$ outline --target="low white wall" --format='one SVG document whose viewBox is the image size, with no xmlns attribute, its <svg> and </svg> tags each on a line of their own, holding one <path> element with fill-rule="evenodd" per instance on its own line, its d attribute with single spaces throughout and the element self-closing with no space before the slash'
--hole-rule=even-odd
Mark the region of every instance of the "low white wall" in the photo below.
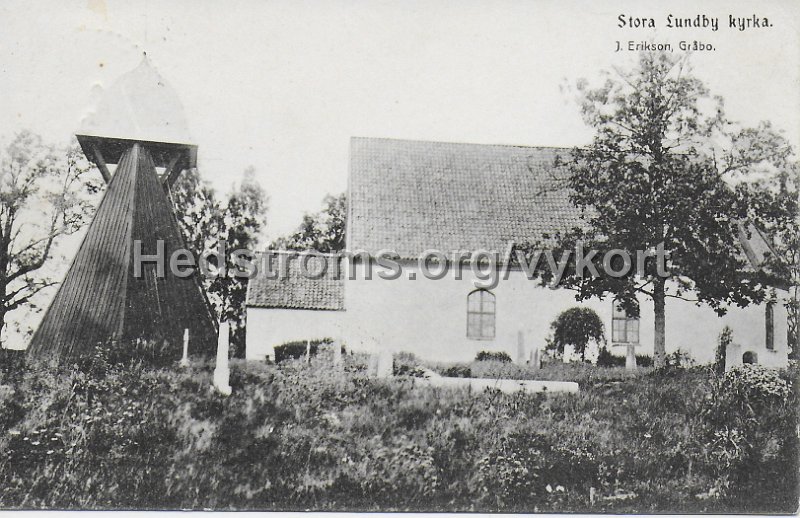
<svg viewBox="0 0 800 518">
<path fill-rule="evenodd" d="M 326 338 L 341 339 L 344 321 L 345 311 L 258 308 L 247 307 L 246 359 L 262 360 L 266 358 L 274 359 L 273 347 L 292 341 L 321 339 Z"/>
</svg>

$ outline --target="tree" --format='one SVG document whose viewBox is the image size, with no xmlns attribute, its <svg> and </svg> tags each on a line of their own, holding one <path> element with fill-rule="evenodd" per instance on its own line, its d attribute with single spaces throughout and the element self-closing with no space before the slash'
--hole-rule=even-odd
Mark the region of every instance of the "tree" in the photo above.
<svg viewBox="0 0 800 518">
<path fill-rule="evenodd" d="M 228 194 L 224 203 L 218 201 L 214 189 L 203 180 L 196 169 L 184 172 L 173 188 L 172 193 L 173 204 L 188 248 L 196 258 L 219 249 L 221 242 L 225 245 L 224 269 L 215 254 L 208 254 L 209 261 L 220 274 L 202 276 L 202 282 L 210 303 L 220 320 L 231 324 L 231 346 L 234 357 L 242 357 L 244 353 L 245 339 L 246 292 L 248 279 L 233 260 L 232 253 L 237 250 L 253 251 L 257 249 L 260 235 L 266 225 L 267 195 L 255 178 L 254 169 L 248 168 L 238 186 L 234 186 Z"/>
<path fill-rule="evenodd" d="M 637 294 L 654 300 L 654 360 L 657 368 L 665 364 L 665 300 L 669 296 L 706 304 L 722 315 L 729 304 L 745 305 L 765 299 L 765 279 L 749 270 L 738 245 L 738 223 L 753 218 L 762 222 L 773 218 L 775 206 L 765 201 L 759 213 L 751 201 L 761 195 L 751 183 L 743 181 L 733 185 L 736 178 L 750 178 L 771 162 L 781 160 L 782 147 L 764 125 L 754 129 L 740 129 L 725 117 L 722 98 L 712 97 L 701 81 L 692 76 L 687 56 L 677 58 L 665 53 L 642 53 L 632 71 L 615 70 L 599 88 L 590 88 L 584 79 L 578 83 L 579 101 L 584 121 L 596 131 L 591 145 L 575 150 L 564 163 L 569 173 L 572 202 L 582 210 L 584 225 L 558 235 L 558 248 L 572 250 L 580 240 L 586 249 L 597 250 L 599 256 L 613 249 L 625 251 L 635 259 L 637 251 L 654 251 L 661 243 L 668 254 L 666 277 L 658 273 L 655 261 L 650 260 L 642 274 L 622 277 L 572 275 L 564 284 L 577 290 L 579 300 L 612 293 L 629 314 L 638 315 Z"/>
<path fill-rule="evenodd" d="M 314 250 L 324 253 L 329 253 L 343 250 L 345 246 L 346 202 L 346 193 L 337 196 L 327 195 L 323 201 L 323 209 L 319 212 L 312 214 L 305 213 L 301 226 L 289 236 L 276 239 L 270 247 L 274 249 L 299 250 Z"/>
<path fill-rule="evenodd" d="M 800 167 L 796 160 L 792 149 L 781 136 L 773 132 L 769 126 L 764 126 L 761 134 L 772 134 L 774 147 L 782 151 L 778 158 L 752 183 L 754 188 L 750 192 L 753 217 L 768 239 L 775 256 L 766 258 L 764 267 L 773 277 L 773 284 L 787 289 L 788 295 L 785 303 L 788 317 L 787 340 L 791 358 L 796 359 L 798 355 L 800 310 Z M 762 214 L 768 214 L 769 218 L 757 218 Z"/>
<path fill-rule="evenodd" d="M 606 343 L 603 322 L 597 313 L 588 307 L 573 307 L 562 312 L 550 325 L 553 335 L 546 348 L 556 351 L 559 355 L 563 355 L 566 345 L 572 346 L 574 351 L 580 353 L 582 362 L 586 359 L 586 349 L 589 343 L 593 341 L 599 346 Z"/>
<path fill-rule="evenodd" d="M 98 178 L 91 179 L 92 168 L 76 144 L 65 150 L 44 143 L 40 137 L 26 130 L 17 134 L 5 148 L 0 163 L 0 333 L 6 327 L 8 314 L 24 306 L 35 307 L 35 294 L 57 283 L 44 267 L 53 256 L 55 248 L 62 237 L 76 232 L 88 222 L 101 187 Z"/>
</svg>

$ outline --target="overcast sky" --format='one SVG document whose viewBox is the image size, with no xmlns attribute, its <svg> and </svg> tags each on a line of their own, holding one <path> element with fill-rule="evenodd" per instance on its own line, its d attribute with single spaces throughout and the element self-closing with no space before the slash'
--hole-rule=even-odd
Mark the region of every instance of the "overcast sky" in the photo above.
<svg viewBox="0 0 800 518">
<path fill-rule="evenodd" d="M 70 2 L 0 2 L 0 65 L 0 114 L 3 139 L 26 127 L 53 141 L 67 141 L 98 98 L 100 89 L 139 64 L 143 50 L 183 100 L 191 132 L 199 147 L 199 166 L 203 175 L 224 190 L 251 164 L 270 195 L 270 236 L 293 230 L 304 211 L 317 210 L 324 195 L 345 190 L 350 135 L 533 145 L 568 146 L 586 143 L 590 137 L 570 96 L 559 87 L 580 77 L 595 78 L 600 69 L 631 62 L 633 53 L 613 53 L 616 40 L 656 38 L 674 43 L 699 38 L 716 46 L 718 51 L 694 57 L 695 72 L 726 99 L 730 115 L 749 123 L 770 119 L 797 141 L 800 107 L 799 12 L 792 2 L 669 2 L 669 8 L 641 2 L 511 1 L 224 1 L 123 1 L 85 0 Z M 720 31 L 618 28 L 619 14 L 653 17 L 660 26 L 670 13 L 683 17 L 701 14 L 720 17 Z M 772 29 L 728 30 L 727 15 L 749 16 L 755 12 L 772 20 Z"/>
<path fill-rule="evenodd" d="M 632 63 L 635 53 L 614 53 L 617 40 L 681 41 L 697 39 L 715 45 L 716 51 L 694 55 L 694 69 L 713 91 L 726 99 L 729 115 L 751 125 L 769 119 L 797 143 L 800 135 L 800 16 L 796 1 L 653 2 L 544 0 L 510 1 L 334 1 L 151 1 L 88 0 L 40 2 L 0 0 L 0 116 L 3 140 L 24 127 L 41 134 L 49 141 L 66 143 L 106 86 L 140 63 L 143 50 L 183 101 L 191 133 L 199 147 L 199 168 L 204 176 L 225 191 L 250 164 L 270 196 L 269 237 L 284 234 L 297 226 L 304 211 L 318 211 L 323 195 L 346 190 L 349 137 L 365 136 L 569 147 L 587 143 L 591 135 L 581 121 L 572 97 L 561 88 L 581 77 L 596 78 L 600 70 Z M 663 27 L 668 14 L 687 17 L 703 14 L 720 18 L 720 30 L 670 30 Z M 728 15 L 755 15 L 769 18 L 773 27 L 741 31 L 727 28 Z M 618 28 L 620 15 L 656 18 L 657 29 Z"/>
</svg>

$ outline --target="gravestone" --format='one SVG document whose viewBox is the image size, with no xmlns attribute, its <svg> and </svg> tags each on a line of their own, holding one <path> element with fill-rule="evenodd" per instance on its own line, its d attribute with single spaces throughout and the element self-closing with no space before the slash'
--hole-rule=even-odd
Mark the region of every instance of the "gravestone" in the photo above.
<svg viewBox="0 0 800 518">
<path fill-rule="evenodd" d="M 232 389 L 229 384 L 230 374 L 228 357 L 229 351 L 229 339 L 230 325 L 226 322 L 220 324 L 219 329 L 218 343 L 216 361 L 216 366 L 214 372 L 214 387 L 222 394 L 226 396 L 232 394 Z"/>
<path fill-rule="evenodd" d="M 637 362 L 635 352 L 635 344 L 627 344 L 626 361 L 626 370 L 637 370 Z"/>
<path fill-rule="evenodd" d="M 376 371 L 376 376 L 379 378 L 389 378 L 393 376 L 393 356 L 391 352 L 387 350 L 382 350 L 377 354 Z"/>
</svg>

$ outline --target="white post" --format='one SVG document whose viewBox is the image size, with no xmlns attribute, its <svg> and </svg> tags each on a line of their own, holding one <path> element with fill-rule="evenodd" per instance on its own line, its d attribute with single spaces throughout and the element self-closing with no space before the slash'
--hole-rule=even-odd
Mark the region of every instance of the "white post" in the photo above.
<svg viewBox="0 0 800 518">
<path fill-rule="evenodd" d="M 378 378 L 388 378 L 393 376 L 393 356 L 391 352 L 385 349 L 378 352 L 377 365 L 377 374 L 376 372 Z"/>
<path fill-rule="evenodd" d="M 305 357 L 306 363 L 310 363 L 311 351 L 310 340 L 307 340 L 306 347 L 306 359 Z"/>
<path fill-rule="evenodd" d="M 525 353 L 524 334 L 522 330 L 518 331 L 517 355 L 517 363 L 521 365 L 525 364 Z"/>
<path fill-rule="evenodd" d="M 342 366 L 342 345 L 338 340 L 333 342 L 332 347 L 333 345 L 333 366 L 338 369 Z"/>
<path fill-rule="evenodd" d="M 229 345 L 229 339 L 230 325 L 224 321 L 219 327 L 218 347 L 216 361 L 216 367 L 214 371 L 214 387 L 222 394 L 226 396 L 232 394 L 232 389 L 229 384 L 230 372 L 228 363 Z"/>
<path fill-rule="evenodd" d="M 541 366 L 540 362 L 539 353 L 539 349 L 537 348 L 532 351 L 531 356 L 531 365 L 533 370 L 539 370 Z"/>
<path fill-rule="evenodd" d="M 742 360 L 741 345 L 737 343 L 732 343 L 728 345 L 726 352 L 726 361 L 725 370 L 727 371 L 735 367 L 742 365 Z"/>
<path fill-rule="evenodd" d="M 185 328 L 183 339 L 183 351 L 182 358 L 180 361 L 180 367 L 188 367 L 189 365 L 188 353 L 189 335 L 189 329 Z"/>
<path fill-rule="evenodd" d="M 636 370 L 637 366 L 637 362 L 635 352 L 635 344 L 627 344 L 626 365 L 626 370 Z"/>
</svg>

